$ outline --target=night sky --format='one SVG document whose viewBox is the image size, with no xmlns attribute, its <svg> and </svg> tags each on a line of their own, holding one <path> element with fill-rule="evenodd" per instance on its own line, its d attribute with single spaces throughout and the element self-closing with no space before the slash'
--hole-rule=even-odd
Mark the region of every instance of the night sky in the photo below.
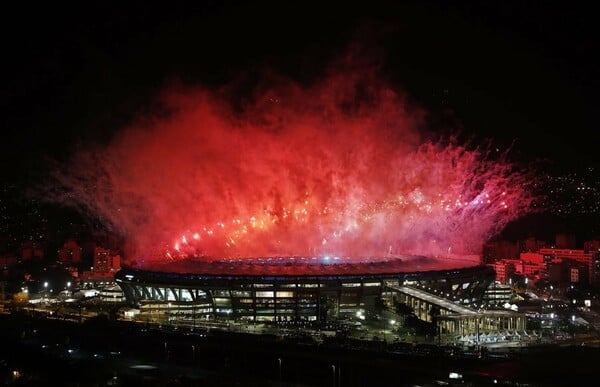
<svg viewBox="0 0 600 387">
<path fill-rule="evenodd" d="M 172 83 L 218 85 L 265 68 L 272 68 L 304 83 L 318 77 L 326 64 L 356 42 L 369 46 L 381 59 L 383 76 L 429 112 L 432 130 L 459 129 L 465 138 L 492 138 L 499 147 L 511 147 L 514 157 L 529 160 L 547 160 L 550 164 L 575 168 L 598 163 L 593 139 L 598 127 L 598 115 L 593 111 L 598 101 L 597 22 L 588 2 L 502 1 L 479 2 L 397 1 L 384 2 L 370 1 L 352 5 L 347 2 L 239 2 L 229 1 L 179 2 L 99 2 L 29 4 L 21 2 L 2 7 L 2 76 L 0 92 L 2 138 L 0 148 L 3 181 L 32 181 L 43 177 L 50 159 L 67 159 L 77 144 L 105 142 L 135 115 L 152 108 L 150 102 L 160 89 Z"/>
</svg>

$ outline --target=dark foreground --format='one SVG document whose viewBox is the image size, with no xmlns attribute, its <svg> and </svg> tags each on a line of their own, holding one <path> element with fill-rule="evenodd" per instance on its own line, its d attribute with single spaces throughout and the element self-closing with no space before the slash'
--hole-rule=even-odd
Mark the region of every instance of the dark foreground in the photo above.
<svg viewBox="0 0 600 387">
<path fill-rule="evenodd" d="M 517 385 L 526 386 L 591 385 L 600 379 L 600 349 L 585 347 L 547 347 L 512 353 L 510 357 L 489 355 L 469 357 L 435 350 L 424 352 L 382 351 L 375 347 L 359 348 L 338 341 L 319 345 L 267 335 L 254 335 L 219 332 L 167 332 L 149 329 L 137 324 L 93 319 L 81 324 L 66 321 L 35 319 L 20 315 L 0 315 L 0 382 L 5 385 L 34 386 L 266 386 L 403 386 L 457 384 L 464 385 Z M 449 379 L 451 371 L 462 375 L 462 379 Z"/>
</svg>

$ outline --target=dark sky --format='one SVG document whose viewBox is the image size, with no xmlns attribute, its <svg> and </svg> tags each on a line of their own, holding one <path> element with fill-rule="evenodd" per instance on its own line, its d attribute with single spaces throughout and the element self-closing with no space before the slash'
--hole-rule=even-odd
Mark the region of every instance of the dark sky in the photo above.
<svg viewBox="0 0 600 387">
<path fill-rule="evenodd" d="M 452 125 L 483 138 L 492 137 L 503 147 L 514 142 L 514 153 L 519 156 L 548 159 L 574 168 L 597 162 L 593 138 L 600 122 L 597 115 L 599 67 L 594 55 L 598 48 L 598 26 L 590 2 L 514 1 L 401 1 L 334 2 L 301 1 L 292 3 L 283 1 L 125 2 L 96 1 L 74 3 L 49 2 L 38 4 L 23 2 L 3 7 L 1 19 L 2 65 L 0 94 L 2 139 L 0 147 L 1 171 L 6 180 L 39 177 L 47 158 L 68 157 L 75 143 L 105 141 L 149 101 L 162 86 L 176 79 L 185 83 L 222 84 L 242 73 L 268 65 L 302 81 L 317 75 L 331 58 L 340 54 L 353 39 L 367 38 L 384 53 L 384 75 L 432 113 L 432 120 L 441 127 Z"/>
</svg>

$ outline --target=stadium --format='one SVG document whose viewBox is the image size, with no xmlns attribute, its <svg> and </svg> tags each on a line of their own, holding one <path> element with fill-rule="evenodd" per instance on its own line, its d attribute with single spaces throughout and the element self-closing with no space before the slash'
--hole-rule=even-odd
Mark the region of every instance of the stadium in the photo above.
<svg viewBox="0 0 600 387">
<path fill-rule="evenodd" d="M 167 321 L 194 324 L 198 321 L 297 322 L 322 322 L 360 317 L 370 313 L 382 302 L 391 305 L 399 301 L 409 304 L 422 319 L 428 320 L 432 305 L 441 306 L 441 314 L 469 313 L 480 305 L 485 291 L 494 280 L 493 268 L 480 265 L 478 260 L 403 255 L 391 257 L 275 257 L 232 259 L 188 259 L 151 265 L 143 268 L 125 267 L 117 273 L 115 279 L 123 291 L 128 304 L 140 311 L 139 317 L 154 321 Z"/>
</svg>

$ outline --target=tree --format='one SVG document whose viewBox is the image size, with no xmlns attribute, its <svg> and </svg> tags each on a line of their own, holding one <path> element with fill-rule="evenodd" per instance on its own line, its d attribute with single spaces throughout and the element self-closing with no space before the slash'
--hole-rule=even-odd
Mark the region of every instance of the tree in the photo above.
<svg viewBox="0 0 600 387">
<path fill-rule="evenodd" d="M 439 328 L 438 327 L 438 320 L 441 313 L 441 310 L 439 306 L 435 305 L 434 305 L 430 308 L 429 313 L 432 325 L 432 334 L 437 335 L 439 340 L 441 337 L 441 332 Z"/>
<path fill-rule="evenodd" d="M 414 314 L 414 309 L 405 303 L 404 303 L 399 302 L 395 304 L 395 309 L 396 313 L 400 315 L 405 317 Z"/>
<path fill-rule="evenodd" d="M 385 309 L 386 306 L 384 301 L 382 297 L 377 297 L 374 302 L 374 306 L 376 310 L 380 311 L 384 309 Z"/>
<path fill-rule="evenodd" d="M 405 303 L 400 302 L 396 302 L 395 305 L 395 312 L 399 315 L 401 316 L 401 325 L 405 325 L 406 324 L 406 320 L 408 316 L 413 316 L 414 314 L 414 309 Z"/>
</svg>

